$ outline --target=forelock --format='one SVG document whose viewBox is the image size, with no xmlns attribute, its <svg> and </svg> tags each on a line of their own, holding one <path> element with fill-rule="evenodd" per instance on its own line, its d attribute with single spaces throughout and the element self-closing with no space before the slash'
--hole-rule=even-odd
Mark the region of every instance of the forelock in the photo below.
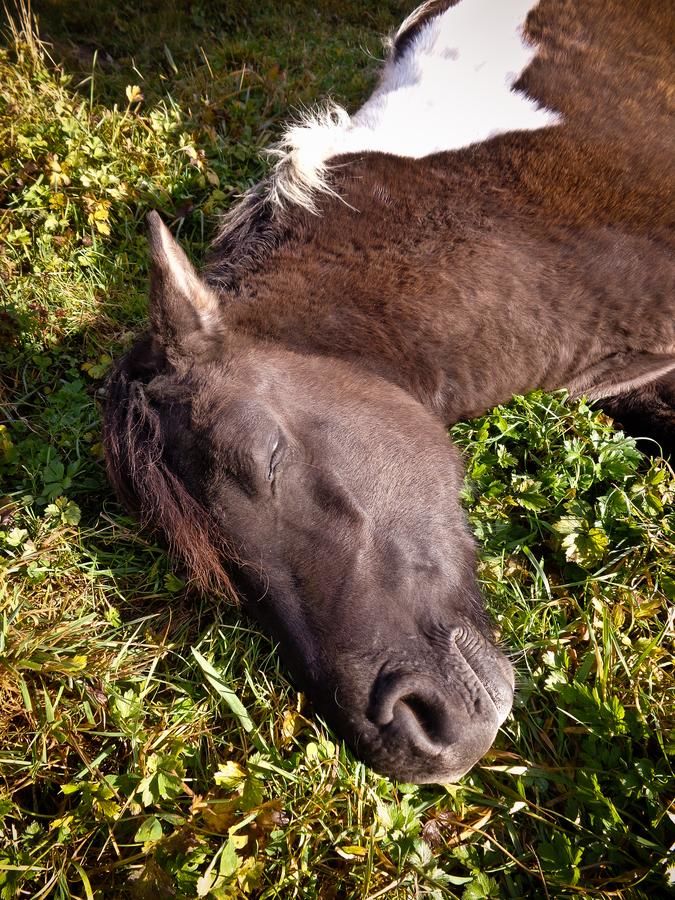
<svg viewBox="0 0 675 900">
<path fill-rule="evenodd" d="M 234 557 L 216 521 L 187 488 L 170 464 L 164 438 L 160 407 L 149 398 L 144 381 L 138 378 L 139 352 L 137 346 L 117 365 L 108 382 L 103 431 L 103 440 L 108 476 L 120 500 L 127 509 L 139 518 L 142 526 L 164 538 L 172 556 L 181 560 L 187 568 L 191 582 L 204 592 L 224 593 L 232 600 L 236 600 L 236 593 L 224 566 L 227 561 L 234 561 Z"/>
</svg>

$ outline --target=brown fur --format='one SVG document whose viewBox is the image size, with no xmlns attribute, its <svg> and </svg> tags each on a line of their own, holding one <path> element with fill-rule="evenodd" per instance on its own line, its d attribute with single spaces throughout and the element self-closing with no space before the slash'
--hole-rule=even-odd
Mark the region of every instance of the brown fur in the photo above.
<svg viewBox="0 0 675 900">
<path fill-rule="evenodd" d="M 276 341 L 301 352 L 320 352 L 354 359 L 403 386 L 450 423 L 534 387 L 574 387 L 575 380 L 613 354 L 623 362 L 634 353 L 675 354 L 673 239 L 672 121 L 669 114 L 672 90 L 669 43 L 674 24 L 660 3 L 632 0 L 575 4 L 543 1 L 529 19 L 530 31 L 541 43 L 540 54 L 521 81 L 534 97 L 563 111 L 566 123 L 552 130 L 506 135 L 466 150 L 413 160 L 373 153 L 337 159 L 332 183 L 340 198 L 324 198 L 321 217 L 291 209 L 273 223 L 267 212 L 262 260 L 250 252 L 238 273 L 226 251 L 228 242 L 259 249 L 254 240 L 233 240 L 226 226 L 204 274 L 213 284 L 228 285 L 238 301 L 225 306 L 226 321 L 233 330 Z"/>
<path fill-rule="evenodd" d="M 392 41 L 392 59 L 397 59 L 404 54 L 407 48 L 419 33 L 422 28 L 434 18 L 442 13 L 455 4 L 457 0 L 427 0 L 421 5 L 401 24 Z"/>
<path fill-rule="evenodd" d="M 409 781 L 455 780 L 485 752 L 512 704 L 512 670 L 493 642 L 477 589 L 473 547 L 458 501 L 462 469 L 443 427 L 530 389 L 566 387 L 600 401 L 628 427 L 647 428 L 671 452 L 675 443 L 675 268 L 673 263 L 672 88 L 673 6 L 652 0 L 544 0 L 529 18 L 529 31 L 540 43 L 540 55 L 521 78 L 529 94 L 564 114 L 564 125 L 544 131 L 506 134 L 464 150 L 412 160 L 372 152 L 335 159 L 331 194 L 320 198 L 321 215 L 273 205 L 263 183 L 230 215 L 213 247 L 202 283 L 157 216 L 151 216 L 151 332 L 121 362 L 111 377 L 104 435 L 110 477 L 121 497 L 147 523 L 162 532 L 202 585 L 238 588 L 250 609 L 278 640 L 294 674 L 337 730 L 376 769 Z M 410 40 L 413 20 L 398 38 Z"/>
<path fill-rule="evenodd" d="M 236 561 L 236 556 L 207 510 L 195 499 L 169 461 L 166 446 L 167 426 L 149 400 L 143 387 L 145 371 L 134 368 L 133 364 L 120 369 L 109 383 L 103 434 L 108 476 L 119 498 L 131 512 L 138 516 L 145 527 L 168 540 L 170 553 L 183 561 L 194 585 L 205 593 L 216 592 L 236 601 L 236 593 L 224 568 L 224 560 Z M 135 348 L 137 357 L 143 354 L 147 363 L 145 342 Z M 133 353 L 126 362 L 134 359 Z"/>
</svg>

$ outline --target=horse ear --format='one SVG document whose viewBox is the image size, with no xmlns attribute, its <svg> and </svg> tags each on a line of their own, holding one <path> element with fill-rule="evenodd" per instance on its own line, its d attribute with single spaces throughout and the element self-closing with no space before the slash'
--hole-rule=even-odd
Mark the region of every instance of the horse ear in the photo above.
<svg viewBox="0 0 675 900">
<path fill-rule="evenodd" d="M 150 292 L 150 314 L 151 331 L 168 351 L 173 350 L 182 356 L 192 357 L 222 341 L 223 333 L 220 304 L 217 296 L 201 279 L 184 252 L 175 240 L 157 212 L 153 210 L 147 217 L 151 263 Z"/>
</svg>

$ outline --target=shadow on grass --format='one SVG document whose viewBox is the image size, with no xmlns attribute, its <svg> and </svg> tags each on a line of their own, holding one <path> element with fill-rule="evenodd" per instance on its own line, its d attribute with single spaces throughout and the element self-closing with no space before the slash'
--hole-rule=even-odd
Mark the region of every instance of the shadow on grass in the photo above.
<svg viewBox="0 0 675 900">
<path fill-rule="evenodd" d="M 400 0 L 361 3 L 356 0 L 298 0 L 291 2 L 221 0 L 217 2 L 189 2 L 107 3 L 100 0 L 65 2 L 58 0 L 39 0 L 32 4 L 43 39 L 52 45 L 51 55 L 72 75 L 82 92 L 105 104 L 124 103 L 126 85 L 139 82 L 149 103 L 169 93 L 185 107 L 197 107 L 205 90 L 225 109 L 230 91 L 219 92 L 216 82 L 228 71 L 250 66 L 271 72 L 291 84 L 295 99 L 280 96 L 276 113 L 285 114 L 294 103 L 313 104 L 329 92 L 340 101 L 355 105 L 362 97 L 363 76 L 371 73 L 373 59 L 383 57 L 380 36 L 390 33 L 410 10 L 410 4 Z"/>
</svg>

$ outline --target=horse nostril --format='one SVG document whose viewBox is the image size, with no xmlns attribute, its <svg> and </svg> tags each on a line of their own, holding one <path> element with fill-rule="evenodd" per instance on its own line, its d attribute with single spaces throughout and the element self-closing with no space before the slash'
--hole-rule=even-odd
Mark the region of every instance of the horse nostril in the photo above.
<svg viewBox="0 0 675 900">
<path fill-rule="evenodd" d="M 421 675 L 412 674 L 379 678 L 374 689 L 370 718 L 385 731 L 390 739 L 411 744 L 425 754 L 436 755 L 458 739 L 457 728 L 461 717 L 452 709 L 445 692 L 429 678 Z"/>
<path fill-rule="evenodd" d="M 502 662 L 496 651 L 481 645 L 480 653 L 472 652 L 469 663 L 454 641 L 448 645 L 448 663 L 444 670 L 434 669 L 421 672 L 404 672 L 384 664 L 374 680 L 360 733 L 358 749 L 376 770 L 400 780 L 421 783 L 446 783 L 458 781 L 488 751 L 509 708 L 512 685 L 510 666 Z"/>
<path fill-rule="evenodd" d="M 429 702 L 429 698 L 415 694 L 400 698 L 395 707 L 395 711 L 402 704 L 410 710 L 415 718 L 417 726 L 434 742 L 443 742 L 446 738 L 444 726 L 444 717 L 438 713 L 441 711 Z"/>
</svg>

